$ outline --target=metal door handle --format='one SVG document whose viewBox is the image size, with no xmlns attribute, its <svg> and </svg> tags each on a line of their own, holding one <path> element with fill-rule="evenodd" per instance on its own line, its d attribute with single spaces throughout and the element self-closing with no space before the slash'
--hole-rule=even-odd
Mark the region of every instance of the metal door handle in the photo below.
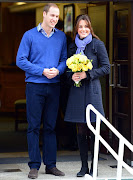
<svg viewBox="0 0 133 180">
<path fill-rule="evenodd" d="M 119 86 L 120 88 L 121 84 L 121 66 L 122 65 L 118 64 L 117 65 L 118 70 L 117 68 L 118 72 L 118 80 L 117 83 L 118 81 L 117 86 Z"/>
<path fill-rule="evenodd" d="M 114 80 L 115 76 L 114 78 L 115 69 L 114 71 L 115 65 L 113 64 L 111 64 L 111 73 L 109 75 L 109 84 L 111 87 L 115 87 Z"/>
</svg>

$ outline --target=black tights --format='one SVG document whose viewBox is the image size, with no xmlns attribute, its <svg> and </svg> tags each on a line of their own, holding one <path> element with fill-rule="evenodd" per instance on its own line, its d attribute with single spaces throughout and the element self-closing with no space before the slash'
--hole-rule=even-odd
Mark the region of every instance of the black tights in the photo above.
<svg viewBox="0 0 133 180">
<path fill-rule="evenodd" d="M 91 130 L 90 131 L 86 123 L 77 123 L 77 134 L 80 135 L 85 135 L 87 138 L 89 142 L 90 139 L 90 149 L 92 157 L 93 160 L 94 154 L 94 148 L 95 136 Z M 94 128 L 95 128 L 96 124 L 97 123 L 93 122 L 91 123 Z"/>
<path fill-rule="evenodd" d="M 89 136 L 94 136 L 93 132 L 91 132 L 91 129 L 90 131 L 86 123 L 77 123 L 77 134 Z M 95 128 L 96 124 L 97 123 L 93 122 L 91 123 L 94 128 Z"/>
</svg>

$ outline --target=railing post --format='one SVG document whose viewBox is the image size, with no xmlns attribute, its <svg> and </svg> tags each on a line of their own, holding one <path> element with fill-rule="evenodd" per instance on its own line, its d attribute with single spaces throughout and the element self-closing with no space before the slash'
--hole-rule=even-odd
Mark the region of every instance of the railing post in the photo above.
<svg viewBox="0 0 133 180">
<path fill-rule="evenodd" d="M 90 130 L 94 133 L 95 137 L 94 157 L 93 164 L 93 180 L 96 180 L 97 174 L 98 161 L 99 145 L 99 141 L 103 142 L 102 143 L 114 157 L 118 162 L 117 167 L 117 180 L 121 180 L 122 172 L 122 167 L 123 167 L 129 172 L 133 175 L 133 171 L 132 168 L 123 161 L 124 149 L 124 145 L 126 145 L 133 153 L 133 145 L 129 142 L 113 127 L 98 111 L 90 104 L 89 104 L 86 109 L 86 118 L 87 124 Z M 119 149 L 118 154 L 114 151 L 108 143 L 101 137 L 100 132 L 100 124 L 102 120 L 107 126 L 119 139 Z M 91 125 L 90 118 L 90 111 L 93 111 L 96 115 L 96 129 Z"/>
<path fill-rule="evenodd" d="M 99 147 L 99 141 L 100 127 L 100 120 L 99 116 L 97 116 L 96 123 L 96 130 L 95 139 L 94 152 L 93 167 L 93 179 L 96 179 L 98 170 L 98 161 Z"/>
<path fill-rule="evenodd" d="M 119 139 L 119 146 L 118 157 L 119 161 L 117 163 L 117 180 L 121 180 L 122 172 L 122 166 L 124 151 L 124 144 L 123 139 Z"/>
</svg>

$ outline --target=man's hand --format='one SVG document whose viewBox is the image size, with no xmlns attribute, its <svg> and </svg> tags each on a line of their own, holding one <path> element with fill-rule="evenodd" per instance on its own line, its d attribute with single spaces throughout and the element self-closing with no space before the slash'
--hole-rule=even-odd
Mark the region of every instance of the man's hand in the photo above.
<svg viewBox="0 0 133 180">
<path fill-rule="evenodd" d="M 54 68 L 47 69 L 49 68 L 45 68 L 43 72 L 43 75 L 47 77 L 49 79 L 51 79 L 55 77 L 59 74 L 59 70 L 53 67 Z"/>
</svg>

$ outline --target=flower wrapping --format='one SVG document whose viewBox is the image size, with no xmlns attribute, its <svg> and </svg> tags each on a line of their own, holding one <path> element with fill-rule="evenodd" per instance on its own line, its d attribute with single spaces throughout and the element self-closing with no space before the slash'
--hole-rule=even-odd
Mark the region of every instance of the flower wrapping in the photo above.
<svg viewBox="0 0 133 180">
<path fill-rule="evenodd" d="M 91 71 L 92 67 L 93 69 L 92 60 L 88 59 L 87 56 L 80 54 L 74 54 L 74 55 L 67 59 L 66 64 L 71 71 L 75 73 L 76 72 L 88 71 L 89 68 Z M 80 87 L 82 85 L 80 81 L 76 82 L 73 84 L 77 87 Z"/>
</svg>

